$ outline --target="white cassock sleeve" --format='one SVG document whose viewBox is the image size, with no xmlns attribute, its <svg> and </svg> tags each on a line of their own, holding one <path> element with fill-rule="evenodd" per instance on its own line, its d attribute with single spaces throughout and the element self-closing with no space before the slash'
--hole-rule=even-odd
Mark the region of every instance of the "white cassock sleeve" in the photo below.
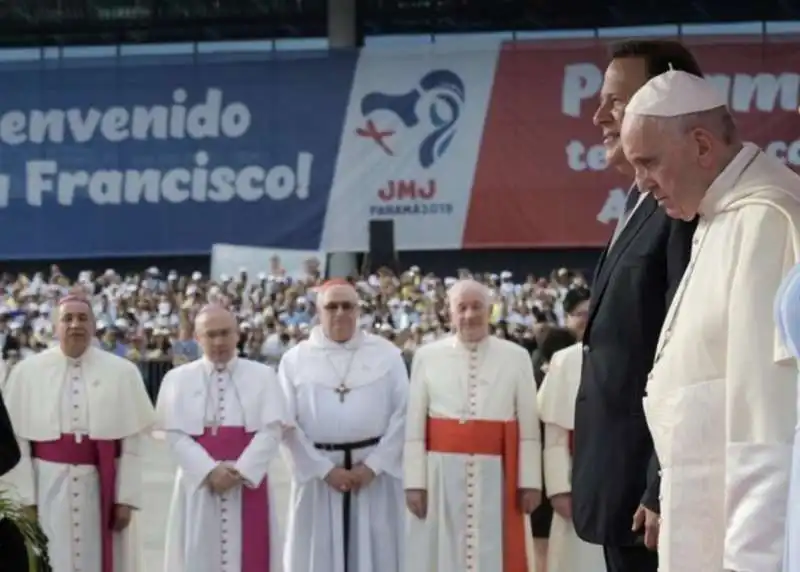
<svg viewBox="0 0 800 572">
<path fill-rule="evenodd" d="M 206 451 L 203 447 L 187 434 L 179 431 L 169 430 L 166 434 L 166 440 L 177 463 L 183 471 L 185 482 L 192 487 L 199 488 L 204 485 L 206 478 L 218 464 Z"/>
<path fill-rule="evenodd" d="M 276 375 L 270 367 L 263 367 L 264 379 L 253 380 L 253 383 L 264 384 L 264 388 L 261 418 L 261 427 L 236 462 L 234 468 L 243 476 L 246 486 L 257 489 L 266 475 L 270 464 L 279 451 L 279 447 L 282 439 L 283 426 L 287 418 L 284 402 L 284 396 Z"/>
<path fill-rule="evenodd" d="M 175 405 L 177 401 L 182 398 L 180 391 L 187 386 L 181 383 L 174 370 L 167 373 L 163 379 L 158 395 L 156 409 L 157 427 L 164 431 L 166 440 L 173 456 L 183 473 L 187 486 L 198 488 L 203 485 L 207 476 L 219 464 L 189 434 L 174 428 L 182 426 L 175 417 L 181 409 Z"/>
<path fill-rule="evenodd" d="M 543 462 L 544 484 L 548 497 L 571 492 L 571 454 L 569 448 L 570 429 L 563 427 L 565 401 L 570 398 L 568 388 L 571 383 L 566 377 L 568 370 L 564 362 L 566 352 L 556 352 L 553 356 L 537 396 L 538 411 L 544 427 L 543 446 Z"/>
<path fill-rule="evenodd" d="M 116 488 L 116 504 L 126 505 L 136 509 L 141 509 L 143 493 L 143 470 L 142 459 L 148 436 L 144 434 L 123 438 L 121 445 L 121 454 L 118 464 Z"/>
<path fill-rule="evenodd" d="M 518 347 L 517 358 L 516 413 L 519 426 L 519 489 L 542 489 L 542 452 L 535 379 L 531 360 L 526 350 Z"/>
<path fill-rule="evenodd" d="M 323 479 L 336 466 L 333 462 L 319 452 L 305 434 L 297 422 L 296 388 L 293 381 L 294 367 L 292 359 L 299 354 L 295 352 L 284 355 L 280 362 L 278 376 L 285 400 L 287 418 L 291 427 L 283 432 L 283 443 L 286 461 L 295 479 L 300 485 L 315 479 Z"/>
<path fill-rule="evenodd" d="M 427 490 L 427 458 L 426 441 L 427 423 L 429 407 L 429 396 L 423 361 L 424 350 L 420 350 L 413 358 L 409 390 L 405 437 L 403 465 L 404 463 L 404 489 Z"/>
<path fill-rule="evenodd" d="M 561 494 L 571 493 L 571 480 L 570 476 L 571 466 L 571 461 L 569 447 L 569 430 L 552 423 L 545 423 L 544 428 L 544 450 L 543 455 L 545 487 L 548 498 Z"/>
<path fill-rule="evenodd" d="M 384 472 L 399 480 L 403 478 L 403 464 L 402 460 L 405 437 L 405 420 L 408 401 L 409 381 L 406 366 L 401 354 L 397 353 L 393 358 L 393 363 L 389 372 L 390 382 L 392 386 L 392 412 L 386 429 L 377 446 L 363 462 L 377 475 Z"/>
<path fill-rule="evenodd" d="M 726 376 L 726 531 L 723 569 L 741 572 L 756 572 L 781 569 L 793 438 L 796 419 L 796 366 L 787 348 L 783 347 L 771 317 L 773 299 L 783 278 L 796 262 L 791 244 L 793 236 L 786 217 L 777 211 L 766 207 L 746 208 L 748 219 L 740 221 L 738 240 L 732 245 L 735 267 L 730 271 Z"/>
</svg>

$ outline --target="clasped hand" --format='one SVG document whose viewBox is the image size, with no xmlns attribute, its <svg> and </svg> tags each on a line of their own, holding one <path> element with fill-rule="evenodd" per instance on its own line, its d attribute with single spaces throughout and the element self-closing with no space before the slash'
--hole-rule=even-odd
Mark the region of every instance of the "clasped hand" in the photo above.
<svg viewBox="0 0 800 572">
<path fill-rule="evenodd" d="M 214 493 L 222 495 L 231 489 L 244 483 L 244 478 L 234 467 L 227 463 L 219 463 L 209 474 L 206 480 L 208 485 Z"/>
<path fill-rule="evenodd" d="M 366 465 L 360 462 L 352 470 L 348 470 L 338 467 L 331 469 L 324 479 L 327 484 L 339 492 L 354 492 L 366 487 L 375 479 L 375 473 Z"/>
</svg>

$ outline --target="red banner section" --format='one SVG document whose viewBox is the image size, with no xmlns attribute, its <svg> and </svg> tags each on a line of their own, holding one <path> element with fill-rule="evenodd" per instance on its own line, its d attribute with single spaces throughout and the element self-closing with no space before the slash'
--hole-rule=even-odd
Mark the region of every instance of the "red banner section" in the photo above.
<svg viewBox="0 0 800 572">
<path fill-rule="evenodd" d="M 464 232 L 464 248 L 603 246 L 608 239 L 631 182 L 606 169 L 599 131 L 592 123 L 608 55 L 607 46 L 598 42 L 577 41 L 519 43 L 504 48 L 499 59 Z M 745 139 L 754 142 L 795 169 L 800 168 L 800 117 L 797 112 L 800 93 L 800 39 L 782 41 L 740 38 L 703 38 L 687 41 L 708 77 L 729 94 L 729 103 Z"/>
</svg>

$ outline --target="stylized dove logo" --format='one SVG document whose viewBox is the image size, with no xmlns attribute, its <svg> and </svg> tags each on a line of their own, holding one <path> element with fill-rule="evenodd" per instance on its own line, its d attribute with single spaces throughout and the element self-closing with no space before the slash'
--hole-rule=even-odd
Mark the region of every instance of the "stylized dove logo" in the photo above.
<svg viewBox="0 0 800 572">
<path fill-rule="evenodd" d="M 379 110 L 388 111 L 394 114 L 406 128 L 413 128 L 419 124 L 418 105 L 424 95 L 432 95 L 430 106 L 427 111 L 433 130 L 422 139 L 418 153 L 419 162 L 424 169 L 432 166 L 447 150 L 456 132 L 456 128 L 466 96 L 464 83 L 458 75 L 449 70 L 435 70 L 426 74 L 416 87 L 405 93 L 399 94 L 389 94 L 377 91 L 366 94 L 361 101 L 361 113 L 366 119 L 365 126 L 355 130 L 357 135 L 371 139 L 389 156 L 393 156 L 394 152 L 388 141 L 395 133 L 393 130 L 379 129 L 369 115 Z"/>
</svg>

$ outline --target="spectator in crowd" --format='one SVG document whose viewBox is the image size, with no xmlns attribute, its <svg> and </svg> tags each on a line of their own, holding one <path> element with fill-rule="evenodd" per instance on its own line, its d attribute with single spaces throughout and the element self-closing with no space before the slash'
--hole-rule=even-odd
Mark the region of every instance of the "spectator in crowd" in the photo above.
<svg viewBox="0 0 800 572">
<path fill-rule="evenodd" d="M 309 265 L 307 276 L 289 278 L 276 258 L 267 270 L 250 281 L 245 272 L 235 276 L 204 277 L 200 272 L 184 275 L 151 267 L 142 272 L 123 275 L 111 269 L 97 275 L 85 270 L 71 280 L 56 266 L 33 275 L 0 275 L 0 338 L 4 361 L 11 363 L 56 344 L 51 318 L 54 302 L 77 284 L 92 299 L 97 318 L 97 346 L 139 362 L 153 398 L 161 377 L 172 367 L 196 359 L 201 355 L 191 326 L 196 313 L 206 303 L 217 302 L 234 310 L 240 332 L 238 354 L 276 366 L 284 353 L 308 336 L 311 327 L 317 323 L 316 291 L 321 282 L 318 266 Z M 402 351 L 408 365 L 418 348 L 449 333 L 450 327 L 445 291 L 458 278 L 436 276 L 414 266 L 399 274 L 383 267 L 376 274 L 350 277 L 359 294 L 361 311 L 359 326 L 394 342 Z M 546 277 L 527 276 L 516 280 L 510 271 L 473 275 L 463 268 L 458 276 L 472 276 L 489 287 L 495 295 L 492 311 L 491 333 L 511 340 L 534 352 L 551 325 L 570 325 L 585 314 L 585 308 L 573 308 L 566 294 L 587 284 L 580 274 L 561 268 Z"/>
</svg>

